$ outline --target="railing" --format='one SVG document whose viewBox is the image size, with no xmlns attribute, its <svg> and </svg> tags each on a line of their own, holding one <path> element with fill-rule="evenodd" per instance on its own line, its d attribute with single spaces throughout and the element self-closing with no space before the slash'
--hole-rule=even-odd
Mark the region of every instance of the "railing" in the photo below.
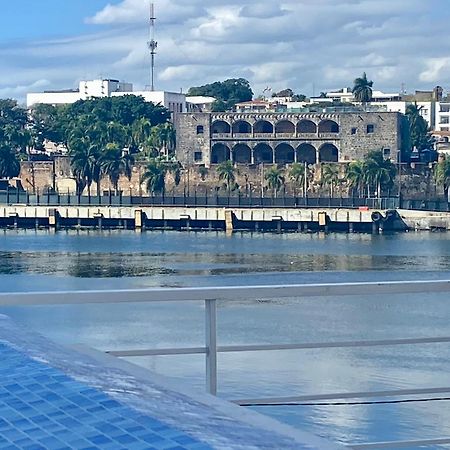
<svg viewBox="0 0 450 450">
<path fill-rule="evenodd" d="M 395 339 L 285 344 L 274 344 L 219 346 L 217 340 L 217 302 L 237 302 L 247 300 L 266 299 L 353 296 L 409 294 L 418 293 L 450 293 L 450 280 L 429 281 L 365 282 L 352 283 L 275 286 L 263 286 L 153 289 L 113 291 L 92 291 L 37 293 L 0 293 L 0 306 L 55 305 L 85 304 L 140 303 L 167 302 L 182 302 L 203 301 L 205 305 L 205 344 L 200 347 L 168 348 L 164 349 L 116 350 L 107 353 L 119 357 L 130 357 L 164 355 L 184 355 L 205 354 L 207 392 L 217 394 L 217 354 L 223 352 L 243 352 L 338 348 L 398 346 L 450 342 L 450 336 L 414 337 Z M 270 398 L 252 398 L 233 400 L 241 405 L 268 405 L 291 404 L 298 402 L 389 397 L 412 395 L 450 394 L 450 385 L 440 387 L 417 388 L 368 392 L 344 392 Z M 409 441 L 398 443 L 378 443 L 360 444 L 350 447 L 359 449 L 374 448 L 405 447 L 415 445 L 433 445 L 450 443 L 450 437 L 431 440 Z"/>
<path fill-rule="evenodd" d="M 394 209 L 398 208 L 428 211 L 440 211 L 445 212 L 449 211 L 449 204 L 446 200 L 408 199 L 400 199 L 396 196 L 377 198 L 349 197 L 326 197 L 302 196 L 300 187 L 296 195 L 279 193 L 277 197 L 269 195 L 262 197 L 249 191 L 232 192 L 228 195 L 215 195 L 213 190 L 191 191 L 181 195 L 162 194 L 158 195 L 131 195 L 121 192 L 116 195 L 112 192 L 107 192 L 102 195 L 80 195 L 61 192 L 57 193 L 39 193 L 33 194 L 29 192 L 13 190 L 9 191 L 0 191 L 0 205 L 57 206 L 200 206 L 223 207 L 231 206 L 240 207 L 284 207 L 288 208 L 307 207 L 357 208 L 366 206 L 373 209 Z"/>
</svg>

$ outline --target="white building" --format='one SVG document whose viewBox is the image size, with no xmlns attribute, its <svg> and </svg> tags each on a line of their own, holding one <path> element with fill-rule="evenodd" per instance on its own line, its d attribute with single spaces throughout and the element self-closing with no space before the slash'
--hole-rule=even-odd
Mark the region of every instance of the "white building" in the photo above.
<svg viewBox="0 0 450 450">
<path fill-rule="evenodd" d="M 186 99 L 188 112 L 211 112 L 213 103 L 217 100 L 213 97 L 207 96 L 187 96 Z"/>
<path fill-rule="evenodd" d="M 134 91 L 131 83 L 122 82 L 112 79 L 96 79 L 98 80 L 80 81 L 78 89 L 54 91 L 45 91 L 41 93 L 31 93 L 27 94 L 27 107 L 30 108 L 34 105 L 39 104 L 46 104 L 57 105 L 74 103 L 79 100 L 85 100 L 94 98 L 130 95 L 142 96 L 146 101 L 161 105 L 167 108 L 172 113 L 173 119 L 176 114 L 187 111 L 185 94 L 161 91 Z"/>
</svg>

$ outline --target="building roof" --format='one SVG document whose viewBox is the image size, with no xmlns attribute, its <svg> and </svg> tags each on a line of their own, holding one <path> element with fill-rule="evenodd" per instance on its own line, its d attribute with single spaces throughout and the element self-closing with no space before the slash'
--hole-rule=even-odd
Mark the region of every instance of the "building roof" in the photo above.
<svg viewBox="0 0 450 450">
<path fill-rule="evenodd" d="M 207 96 L 188 96 L 187 98 L 186 96 L 186 101 L 192 104 L 206 104 L 213 103 L 217 100 L 213 97 Z"/>
</svg>

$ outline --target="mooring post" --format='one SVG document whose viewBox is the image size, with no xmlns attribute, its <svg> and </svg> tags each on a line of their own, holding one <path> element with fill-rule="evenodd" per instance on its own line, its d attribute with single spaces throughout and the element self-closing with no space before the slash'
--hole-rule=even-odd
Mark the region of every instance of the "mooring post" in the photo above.
<svg viewBox="0 0 450 450">
<path fill-rule="evenodd" d="M 206 382 L 207 392 L 213 395 L 217 395 L 217 320 L 216 299 L 205 299 L 205 320 L 206 342 Z"/>
</svg>

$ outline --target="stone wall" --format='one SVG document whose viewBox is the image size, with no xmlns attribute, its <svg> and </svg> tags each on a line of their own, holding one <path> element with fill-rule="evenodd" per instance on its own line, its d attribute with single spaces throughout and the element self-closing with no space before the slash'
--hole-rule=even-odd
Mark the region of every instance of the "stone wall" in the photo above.
<svg viewBox="0 0 450 450">
<path fill-rule="evenodd" d="M 208 167 L 210 164 L 210 150 L 211 128 L 211 114 L 207 113 L 197 113 L 193 114 L 179 114 L 176 119 L 177 141 L 177 146 L 176 153 L 178 161 L 184 166 L 196 164 L 202 164 Z"/>
<path fill-rule="evenodd" d="M 201 165 L 208 167 L 212 164 L 227 159 L 237 163 L 256 164 L 261 160 L 256 153 L 262 145 L 269 154 L 269 158 L 265 163 L 291 163 L 295 161 L 312 163 L 323 162 L 348 162 L 363 158 L 371 150 L 377 149 L 384 150 L 387 157 L 394 161 L 398 161 L 398 155 L 402 147 L 402 132 L 403 122 L 401 113 L 389 112 L 361 113 L 306 114 L 284 113 L 202 113 L 180 114 L 177 120 L 177 158 L 184 166 Z M 301 152 L 307 147 L 313 152 L 313 160 Z M 223 155 L 218 159 L 215 155 L 220 146 Z M 334 149 L 335 155 L 324 149 Z"/>
<path fill-rule="evenodd" d="M 340 137 L 340 160 L 346 162 L 361 159 L 371 150 L 385 150 L 385 157 L 390 157 L 393 162 L 398 161 L 398 154 L 401 150 L 401 114 L 397 113 L 366 113 L 360 114 L 346 113 L 340 115 L 340 124 L 341 128 Z M 369 132 L 369 127 L 373 127 L 373 132 Z"/>
</svg>

